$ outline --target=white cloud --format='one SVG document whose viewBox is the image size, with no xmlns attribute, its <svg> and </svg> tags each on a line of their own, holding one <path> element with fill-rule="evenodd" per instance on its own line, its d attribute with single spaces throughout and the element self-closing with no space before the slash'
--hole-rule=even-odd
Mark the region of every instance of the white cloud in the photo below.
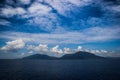
<svg viewBox="0 0 120 80">
<path fill-rule="evenodd" d="M 51 47 L 47 47 L 49 46 L 45 44 L 39 44 L 38 46 L 30 45 L 27 46 L 27 49 L 31 51 L 27 52 L 30 53 L 36 52 L 41 54 L 45 54 L 44 53 L 49 55 L 50 54 L 55 54 L 53 55 L 59 54 L 70 54 L 76 52 L 76 51 L 69 48 L 64 47 L 66 48 L 62 49 L 61 48 L 60 50 L 59 45 L 57 45 L 53 47 L 49 48 Z M 58 56 L 59 56 L 60 55 L 58 55 Z"/>
<path fill-rule="evenodd" d="M 51 56 L 59 57 L 65 54 L 62 49 L 61 50 L 57 44 L 56 46 L 49 48 L 51 47 L 47 47 L 49 46 L 45 44 L 40 44 L 37 46 L 33 45 L 29 45 L 27 46 L 27 50 L 29 50 L 28 53 L 31 54 L 37 53 L 42 54 L 48 55 Z"/>
<path fill-rule="evenodd" d="M 40 14 L 38 15 L 43 14 L 44 14 L 44 15 L 49 13 L 51 10 L 51 8 L 42 4 L 38 3 L 34 3 L 31 5 L 32 6 L 28 8 L 28 11 L 31 13 Z"/>
<path fill-rule="evenodd" d="M 64 16 L 69 16 L 69 11 L 72 11 L 73 10 L 75 6 L 79 6 L 79 7 L 88 5 L 89 4 L 93 1 L 89 0 L 45 0 L 45 2 L 52 6 L 55 10 L 57 10 L 58 13 Z M 67 13 L 68 13 L 68 14 L 67 15 Z"/>
<path fill-rule="evenodd" d="M 39 53 L 43 53 L 47 54 L 45 53 L 49 54 L 53 53 L 51 54 L 70 54 L 74 53 L 78 51 L 82 51 L 82 47 L 80 46 L 79 45 L 77 49 L 72 49 L 65 47 L 62 49 L 59 48 L 59 45 L 57 45 L 53 47 L 49 48 L 51 47 L 47 47 L 49 46 L 45 44 L 39 44 L 38 46 L 30 45 L 27 46 L 27 49 L 30 50 L 28 53 L 33 53 L 33 51 Z"/>
<path fill-rule="evenodd" d="M 82 46 L 78 46 L 76 51 L 82 51 Z"/>
<path fill-rule="evenodd" d="M 116 53 L 118 52 L 114 52 L 114 54 L 112 51 L 102 50 L 86 50 L 84 51 L 89 52 L 99 56 L 107 57 L 111 57 L 109 56 L 114 57 L 118 55 Z"/>
<path fill-rule="evenodd" d="M 33 50 L 39 52 L 48 52 L 48 46 L 45 44 L 40 44 L 37 46 L 29 45 L 28 48 L 28 50 Z"/>
<path fill-rule="evenodd" d="M 95 54 L 95 55 L 104 56 L 113 56 L 111 55 L 117 56 L 113 52 L 109 52 L 105 50 L 93 50 L 83 49 L 82 46 L 79 46 L 75 49 L 70 48 L 66 47 L 62 48 L 64 49 L 59 48 L 59 45 L 57 45 L 53 47 L 48 47 L 48 45 L 44 44 L 39 44 L 38 46 L 33 44 L 34 45 L 27 45 L 29 46 L 25 47 L 25 42 L 21 39 L 16 40 L 7 42 L 6 41 L 6 45 L 0 48 L 0 51 L 3 53 L 11 53 L 11 51 L 17 50 L 17 51 L 24 48 L 24 50 L 19 53 L 21 53 L 20 56 L 22 56 L 32 54 L 38 53 L 47 55 L 52 56 L 58 57 L 62 56 L 66 54 L 73 54 L 79 51 L 83 51 Z M 25 53 L 24 51 L 25 49 Z"/>
<path fill-rule="evenodd" d="M 108 56 L 112 55 L 110 56 L 114 55 L 112 53 L 105 50 L 99 50 L 95 49 L 97 50 L 89 49 L 90 50 L 82 48 L 82 46 L 78 46 L 78 47 L 74 49 L 66 47 L 62 48 L 64 49 L 59 48 L 59 45 L 57 45 L 53 47 L 49 47 L 45 44 L 41 44 L 37 46 L 34 45 L 30 45 L 26 48 L 31 51 L 27 52 L 30 54 L 37 53 L 43 54 L 51 56 L 59 57 L 64 55 L 67 54 L 73 54 L 79 51 L 87 52 L 100 56 L 105 56 L 103 57 Z M 108 54 L 109 53 L 111 54 Z"/>
<path fill-rule="evenodd" d="M 108 51 L 104 50 L 99 50 L 103 53 L 108 53 Z"/>
<path fill-rule="evenodd" d="M 46 5 L 36 2 L 35 2 L 28 8 L 27 12 L 28 11 L 25 15 L 22 15 L 22 18 L 32 18 L 28 20 L 28 23 L 32 25 L 38 25 L 36 26 L 41 27 L 39 28 L 47 31 L 52 31 L 52 29 L 59 25 L 59 21 L 58 16 L 54 13 L 52 13 L 52 8 Z"/>
<path fill-rule="evenodd" d="M 99 50 L 90 50 L 91 53 L 101 53 L 101 51 Z"/>
<path fill-rule="evenodd" d="M 57 54 L 61 53 L 59 54 L 63 53 L 62 49 L 59 49 L 59 45 L 54 46 L 56 47 L 51 48 L 51 50 L 50 51 L 54 53 L 59 53 Z"/>
<path fill-rule="evenodd" d="M 22 38 L 25 42 L 34 43 L 51 44 L 81 44 L 91 42 L 103 42 L 113 40 L 120 39 L 119 35 L 120 31 L 120 28 L 118 27 L 103 27 L 105 28 L 101 27 L 94 27 L 85 29 L 82 31 L 76 32 L 78 31 L 70 32 L 67 31 L 63 33 L 49 33 L 51 34 L 43 33 L 36 33 L 38 34 L 30 33 L 14 32 L 4 32 L 0 34 L 0 38 L 12 39 L 13 40 L 20 38 Z"/>
<path fill-rule="evenodd" d="M 69 48 L 64 48 L 63 50 L 64 54 L 70 54 L 75 52 L 75 51 Z"/>
<path fill-rule="evenodd" d="M 27 5 L 31 3 L 31 0 L 15 0 L 17 1 L 11 0 L 5 0 L 5 2 L 8 6 L 8 4 L 11 5 L 17 5 L 15 6 L 20 5 L 18 6 L 22 5 L 20 6 L 24 5 Z"/>
<path fill-rule="evenodd" d="M 24 41 L 21 39 L 16 39 L 18 40 L 10 41 L 6 42 L 6 45 L 1 48 L 1 50 L 17 50 L 23 48 L 25 45 Z"/>
<path fill-rule="evenodd" d="M 55 11 L 56 9 L 58 13 L 62 15 L 67 16 L 67 13 L 65 12 L 68 12 L 74 9 L 75 6 L 80 6 L 78 7 L 83 6 L 85 6 L 91 3 L 93 1 L 91 0 L 35 0 L 28 9 L 27 15 L 30 15 L 29 12 L 33 14 L 34 15 L 33 13 L 40 14 L 38 15 L 43 14 L 48 14 L 50 10 L 51 11 L 54 7 Z M 12 15 L 16 14 L 17 16 L 16 11 L 18 14 L 18 15 L 24 12 L 24 10 L 22 9 L 18 11 L 16 8 L 13 8 L 9 6 L 10 7 L 3 8 L 2 12 L 6 14 L 4 15 L 8 15 L 8 14 L 12 16 Z M 18 0 L 17 3 L 16 3 L 12 0 L 6 0 L 7 5 L 8 4 L 17 4 L 22 6 L 22 4 L 29 4 L 31 3 L 31 0 Z M 42 4 L 42 2 L 49 4 L 48 5 Z M 20 2 L 21 4 L 19 4 Z M 10 10 L 11 8 L 11 12 Z M 19 12 L 20 11 L 22 12 Z"/>
<path fill-rule="evenodd" d="M 75 6 L 83 6 L 87 5 L 91 3 L 91 0 L 73 0 L 75 1 L 71 0 L 36 0 L 32 2 L 32 3 L 31 2 L 31 0 L 21 0 L 17 1 L 17 4 L 13 1 L 8 0 L 7 3 L 14 4 L 21 6 L 21 7 L 15 7 L 15 8 L 11 6 L 7 6 L 2 8 L 1 10 L 1 14 L 2 16 L 13 17 L 14 15 L 19 16 L 19 17 L 24 19 L 27 18 L 28 24 L 37 26 L 41 29 L 43 30 L 52 32 L 54 28 L 55 30 L 56 28 L 56 27 L 61 25 L 60 19 L 61 20 L 57 13 L 53 11 L 55 10 L 60 14 L 64 16 L 71 16 L 68 14 L 71 14 L 71 11 L 75 11 L 73 10 Z M 30 4 L 30 2 L 31 4 L 27 9 L 22 8 L 22 3 L 23 4 Z"/>
<path fill-rule="evenodd" d="M 72 10 L 70 9 L 73 8 L 71 4 L 67 4 L 67 1 L 63 0 L 65 1 L 61 0 L 46 0 L 46 2 L 52 6 L 55 10 L 57 10 L 58 13 L 64 16 L 68 16 L 67 15 L 65 12 Z"/>
<path fill-rule="evenodd" d="M 119 26 L 115 26 L 117 27 L 94 27 L 83 30 L 83 32 L 86 36 L 87 34 L 86 40 L 90 41 L 94 41 L 92 42 L 97 41 L 104 41 L 116 39 L 120 39 L 119 38 L 120 29 Z M 90 39 L 90 37 L 91 37 L 91 38 Z"/>
<path fill-rule="evenodd" d="M 45 14 L 40 16 L 36 16 L 32 19 L 28 21 L 31 25 L 35 24 L 33 25 L 38 25 L 39 28 L 40 26 L 40 29 L 47 31 L 52 31 L 58 24 L 59 26 L 58 21 L 56 17 L 56 15 L 49 13 L 50 14 L 46 15 Z M 36 14 L 36 13 L 35 12 L 35 14 Z M 45 18 L 45 16 L 46 16 L 46 17 Z M 54 25 L 55 25 L 55 26 L 54 27 Z"/>
<path fill-rule="evenodd" d="M 108 52 L 107 50 L 99 50 L 95 49 L 97 50 L 90 49 L 92 50 L 84 49 L 83 51 L 95 54 L 96 55 L 105 57 L 106 56 L 110 55 L 111 51 Z M 111 56 L 112 56 L 112 55 L 111 54 Z"/>
<path fill-rule="evenodd" d="M 9 17 L 11 17 L 15 15 L 22 15 L 26 13 L 26 12 L 23 8 L 19 7 L 15 8 L 8 6 L 6 7 L 1 9 L 1 15 Z"/>
</svg>

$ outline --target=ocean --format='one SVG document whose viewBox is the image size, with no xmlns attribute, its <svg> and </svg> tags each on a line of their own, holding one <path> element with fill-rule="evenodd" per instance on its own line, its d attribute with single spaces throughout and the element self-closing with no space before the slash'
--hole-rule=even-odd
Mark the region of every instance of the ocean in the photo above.
<svg viewBox="0 0 120 80">
<path fill-rule="evenodd" d="M 47 60 L 31 59 L 21 60 L 23 59 L 19 60 L 0 60 L 0 80 L 120 80 L 120 59 L 99 59 L 81 60 Z"/>
</svg>

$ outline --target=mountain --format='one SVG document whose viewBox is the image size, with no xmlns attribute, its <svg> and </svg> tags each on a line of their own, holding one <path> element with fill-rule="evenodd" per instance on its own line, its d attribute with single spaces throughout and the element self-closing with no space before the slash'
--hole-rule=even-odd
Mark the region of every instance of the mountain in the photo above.
<svg viewBox="0 0 120 80">
<path fill-rule="evenodd" d="M 23 58 L 21 59 L 43 59 L 47 60 L 58 59 L 56 57 L 52 57 L 47 55 L 39 54 L 33 54 L 35 55 L 31 55 Z"/>
<path fill-rule="evenodd" d="M 98 56 L 88 52 L 84 52 L 80 51 L 78 52 L 77 52 L 74 54 L 68 54 L 61 57 L 61 59 L 102 59 L 103 57 Z"/>
<path fill-rule="evenodd" d="M 79 51 L 80 52 L 77 52 L 73 54 L 67 54 L 59 58 L 49 56 L 40 54 L 37 54 L 25 57 L 22 59 L 39 59 L 52 60 L 59 59 L 59 60 L 63 59 L 61 60 L 66 59 L 102 59 L 104 57 L 97 56 L 91 53 Z"/>
</svg>

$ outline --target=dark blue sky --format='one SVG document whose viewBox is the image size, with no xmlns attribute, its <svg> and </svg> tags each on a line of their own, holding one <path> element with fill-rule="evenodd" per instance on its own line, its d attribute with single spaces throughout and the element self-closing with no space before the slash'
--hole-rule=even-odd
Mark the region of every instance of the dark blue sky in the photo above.
<svg viewBox="0 0 120 80">
<path fill-rule="evenodd" d="M 68 53 L 73 53 L 80 50 L 89 52 L 102 56 L 120 56 L 119 51 L 120 53 L 120 35 L 119 37 L 120 31 L 120 1 L 118 0 L 65 0 L 0 0 L 0 49 L 1 53 L 0 54 L 0 58 L 15 58 L 33 54 L 37 53 L 44 54 L 42 53 L 52 56 L 61 56 Z M 58 54 L 55 53 L 60 53 Z"/>
</svg>

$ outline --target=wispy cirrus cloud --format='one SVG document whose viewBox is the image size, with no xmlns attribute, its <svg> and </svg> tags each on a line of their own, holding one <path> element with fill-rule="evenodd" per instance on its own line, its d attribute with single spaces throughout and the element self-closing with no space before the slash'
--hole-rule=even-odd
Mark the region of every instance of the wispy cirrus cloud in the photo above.
<svg viewBox="0 0 120 80">
<path fill-rule="evenodd" d="M 29 42 L 35 43 L 39 44 L 37 43 L 50 44 L 79 44 L 93 42 L 104 42 L 114 40 L 120 39 L 119 35 L 120 31 L 120 30 L 119 26 L 117 26 L 113 28 L 106 27 L 104 28 L 99 27 L 87 28 L 81 31 L 77 31 L 67 32 L 67 31 L 63 33 L 49 33 L 51 34 L 46 33 L 42 33 L 36 34 L 30 33 L 14 32 L 4 32 L 0 34 L 0 38 L 4 38 L 14 40 L 20 38 L 22 38 L 24 41 Z"/>
</svg>

